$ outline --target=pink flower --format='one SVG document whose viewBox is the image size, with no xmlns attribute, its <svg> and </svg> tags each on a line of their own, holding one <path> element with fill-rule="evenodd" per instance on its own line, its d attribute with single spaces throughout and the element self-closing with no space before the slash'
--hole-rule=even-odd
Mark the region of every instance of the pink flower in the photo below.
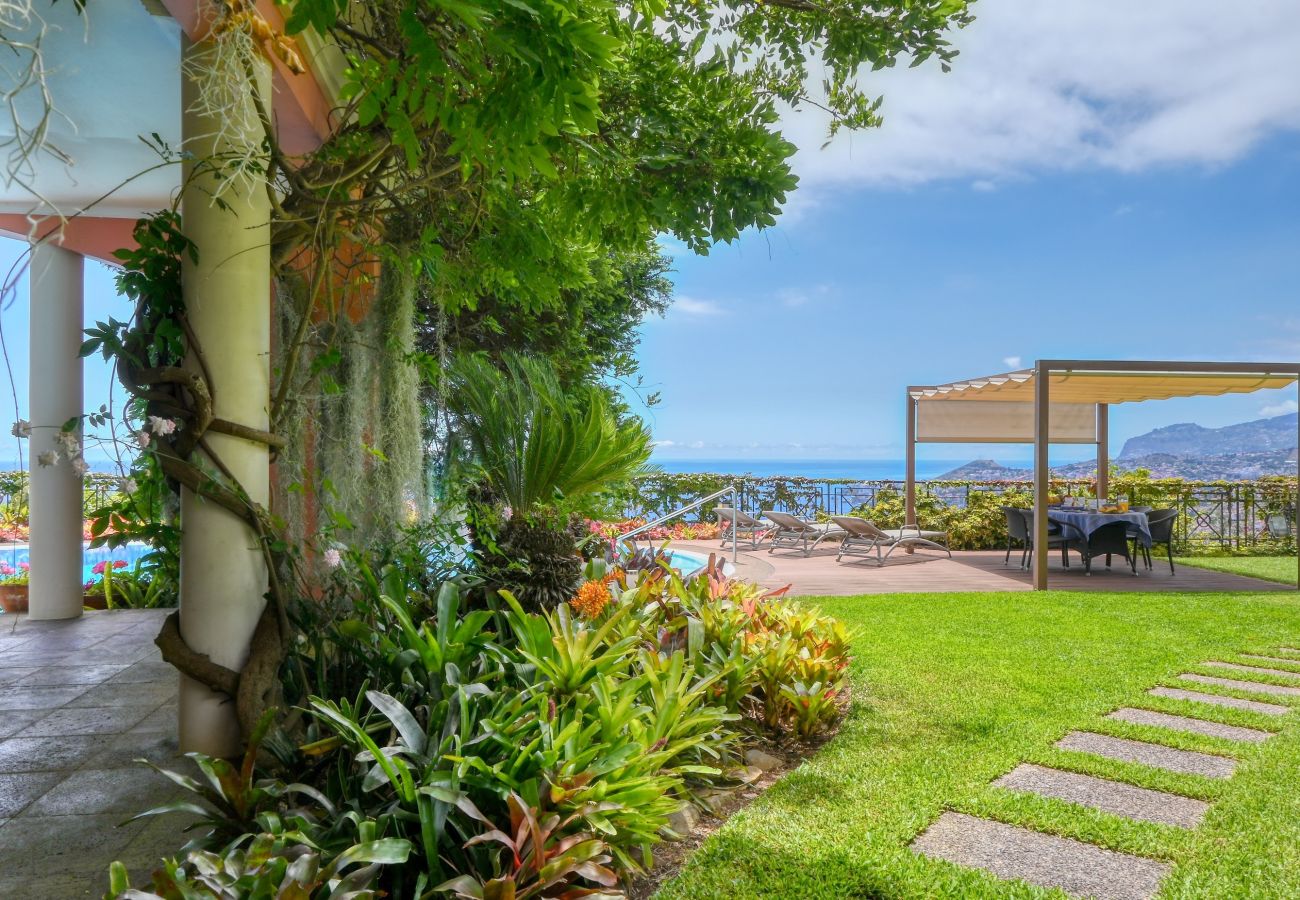
<svg viewBox="0 0 1300 900">
<path fill-rule="evenodd" d="M 24 571 L 30 571 L 30 564 L 27 562 L 19 562 L 19 568 Z"/>
<path fill-rule="evenodd" d="M 113 563 L 113 568 L 117 569 L 121 569 L 126 567 L 128 563 L 124 560 L 115 560 Z"/>
<path fill-rule="evenodd" d="M 331 547 L 324 552 L 323 559 L 327 567 L 332 569 L 336 568 L 340 565 L 342 560 L 340 551 L 336 548 Z"/>
<path fill-rule="evenodd" d="M 15 574 L 17 570 L 5 563 L 0 562 L 0 575 L 6 576 Z"/>
<path fill-rule="evenodd" d="M 155 416 L 148 416 L 149 428 L 155 435 L 162 436 L 167 436 L 173 433 L 177 427 L 177 422 L 172 419 Z"/>
<path fill-rule="evenodd" d="M 138 446 L 142 449 L 147 448 L 151 441 L 151 437 L 148 432 L 144 430 L 135 432 L 134 437 Z"/>
<path fill-rule="evenodd" d="M 92 569 L 92 573 L 102 575 L 106 569 L 107 563 L 106 561 L 102 561 L 95 564 Z"/>
</svg>

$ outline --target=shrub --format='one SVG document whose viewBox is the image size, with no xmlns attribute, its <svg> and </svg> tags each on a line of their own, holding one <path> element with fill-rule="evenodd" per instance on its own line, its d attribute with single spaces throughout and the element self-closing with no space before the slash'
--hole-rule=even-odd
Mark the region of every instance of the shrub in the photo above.
<svg viewBox="0 0 1300 900">
<path fill-rule="evenodd" d="M 760 737 L 807 736 L 826 728 L 838 714 L 849 637 L 838 623 L 746 583 L 727 578 L 717 564 L 686 580 L 660 564 L 633 574 L 594 561 L 585 569 L 585 588 L 551 611 L 532 613 L 506 592 L 489 609 L 469 609 L 459 581 L 444 582 L 430 595 L 421 569 L 403 554 L 387 554 L 379 572 L 354 553 L 335 573 L 328 594 L 301 612 L 305 633 L 286 669 L 286 697 L 310 710 L 297 740 L 273 733 L 255 776 L 255 745 L 241 769 L 196 756 L 211 788 L 182 779 L 206 799 L 205 833 L 187 848 L 188 856 L 165 865 L 157 885 L 196 885 L 206 877 L 233 877 L 249 847 L 269 855 L 265 870 L 245 872 L 260 888 L 280 885 L 305 847 L 320 849 L 309 865 L 323 868 L 358 844 L 407 848 L 407 862 L 365 871 L 368 883 L 392 896 L 427 896 L 434 891 L 465 896 L 619 896 L 613 882 L 647 866 L 674 813 L 706 791 L 743 782 L 742 750 Z M 272 771 L 292 771 L 292 785 Z"/>
</svg>

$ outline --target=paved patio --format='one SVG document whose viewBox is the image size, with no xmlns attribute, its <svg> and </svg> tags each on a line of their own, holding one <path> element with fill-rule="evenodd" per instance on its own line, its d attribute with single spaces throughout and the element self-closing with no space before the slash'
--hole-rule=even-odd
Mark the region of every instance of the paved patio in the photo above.
<svg viewBox="0 0 1300 900">
<path fill-rule="evenodd" d="M 1020 551 L 1012 551 L 1010 565 L 1004 563 L 1005 551 L 954 551 L 952 558 L 921 549 L 910 555 L 898 550 L 882 567 L 858 558 L 836 563 L 837 546 L 827 543 L 807 557 L 792 551 L 741 551 L 738 561 L 738 574 L 771 588 L 792 584 L 792 596 L 849 596 L 858 594 L 1002 591 L 1031 590 L 1030 573 L 1018 567 Z M 1101 592 L 1146 591 L 1218 592 L 1250 592 L 1295 590 L 1288 586 L 1249 577 L 1180 565 L 1171 577 L 1166 560 L 1156 559 L 1150 572 L 1139 562 L 1137 576 L 1133 576 L 1121 558 L 1107 571 L 1102 560 L 1094 560 L 1093 575 L 1086 575 L 1076 555 L 1072 555 L 1070 569 L 1061 568 L 1059 552 L 1051 557 L 1050 589 Z M 702 554 L 722 552 L 718 541 L 676 542 L 672 546 Z"/>
<path fill-rule="evenodd" d="M 91 612 L 76 620 L 37 622 L 22 616 L 0 615 L 0 897 L 48 900 L 102 896 L 107 888 L 107 866 L 112 859 L 127 863 L 138 886 L 164 854 L 174 854 L 184 841 L 178 816 L 166 816 L 122 825 L 131 815 L 176 798 L 180 789 L 135 759 L 144 758 L 173 767 L 189 762 L 178 756 L 175 735 L 177 676 L 152 643 L 167 609 Z"/>
</svg>

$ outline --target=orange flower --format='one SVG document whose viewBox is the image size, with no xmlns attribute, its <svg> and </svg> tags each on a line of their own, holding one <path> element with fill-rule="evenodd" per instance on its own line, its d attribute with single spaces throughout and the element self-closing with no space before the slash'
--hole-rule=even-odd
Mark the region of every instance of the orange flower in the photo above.
<svg viewBox="0 0 1300 900">
<path fill-rule="evenodd" d="M 600 615 L 613 598 L 608 587 L 602 580 L 591 580 L 585 582 L 580 588 L 575 598 L 569 602 L 574 611 L 585 618 L 593 619 Z"/>
</svg>

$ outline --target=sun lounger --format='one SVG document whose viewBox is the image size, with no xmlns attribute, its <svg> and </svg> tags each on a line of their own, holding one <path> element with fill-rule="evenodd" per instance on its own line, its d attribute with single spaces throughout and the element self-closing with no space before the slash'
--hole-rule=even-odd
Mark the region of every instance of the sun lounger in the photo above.
<svg viewBox="0 0 1300 900">
<path fill-rule="evenodd" d="M 722 542 L 721 546 L 725 549 L 731 541 L 733 532 L 732 526 L 734 520 L 737 546 L 756 550 L 774 527 L 772 523 L 733 508 L 720 506 L 714 510 L 718 518 Z"/>
<path fill-rule="evenodd" d="M 823 541 L 829 538 L 842 536 L 844 532 L 840 526 L 830 523 L 818 523 L 810 522 L 788 513 L 764 509 L 761 514 L 775 525 L 769 553 L 779 549 L 800 550 L 806 557 Z"/>
<path fill-rule="evenodd" d="M 924 535 L 934 535 L 940 538 L 944 536 L 942 532 L 925 532 L 914 526 L 906 526 L 902 529 L 882 530 L 868 520 L 856 517 L 842 516 L 831 516 L 832 521 L 846 533 L 841 542 L 837 562 L 846 556 L 865 558 L 875 557 L 877 565 L 883 566 L 885 560 L 898 546 L 910 551 L 918 547 L 943 551 L 951 558 L 951 551 L 936 540 Z"/>
</svg>

